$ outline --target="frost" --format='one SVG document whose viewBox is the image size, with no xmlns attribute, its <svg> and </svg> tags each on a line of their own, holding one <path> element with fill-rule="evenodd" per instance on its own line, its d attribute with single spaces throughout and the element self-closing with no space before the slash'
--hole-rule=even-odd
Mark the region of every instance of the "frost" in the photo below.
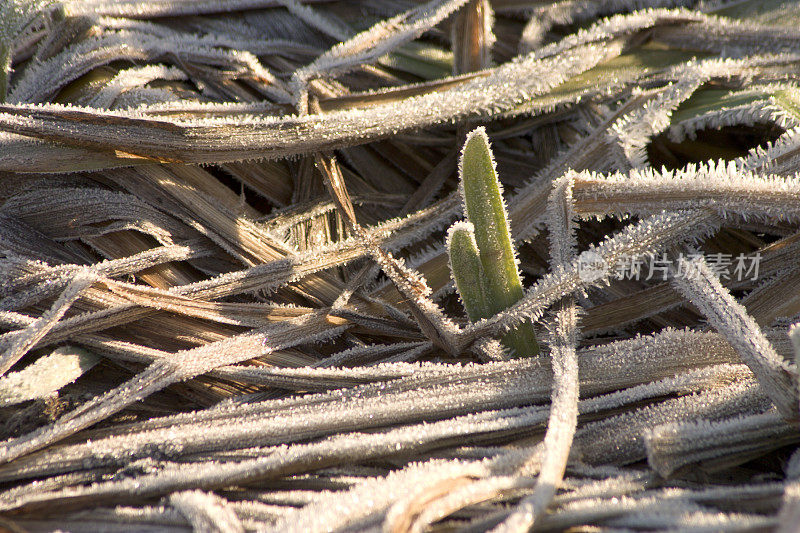
<svg viewBox="0 0 800 533">
<path fill-rule="evenodd" d="M 479 322 L 468 329 L 467 335 L 478 335 L 486 331 L 495 331 L 513 326 L 527 318 L 539 318 L 547 306 L 564 296 L 600 283 L 608 278 L 625 256 L 634 257 L 651 253 L 670 244 L 696 239 L 711 232 L 715 225 L 715 220 L 709 215 L 694 211 L 673 213 L 665 211 L 628 226 L 616 235 L 591 248 L 609 267 L 605 277 L 584 281 L 579 275 L 580 265 L 574 262 L 567 268 L 562 266 L 558 267 L 529 289 L 525 297 L 512 307 L 490 319 Z"/>
<path fill-rule="evenodd" d="M 433 0 L 394 17 L 384 20 L 367 30 L 348 39 L 348 35 L 340 30 L 334 30 L 329 32 L 342 42 L 317 58 L 313 63 L 296 71 L 293 75 L 294 94 L 295 100 L 303 108 L 307 106 L 303 104 L 307 83 L 315 77 L 335 75 L 340 74 L 365 63 L 370 63 L 404 43 L 412 40 L 440 22 L 446 17 L 464 5 L 468 0 Z M 310 11 L 293 0 L 285 3 L 297 10 Z M 317 27 L 327 26 L 327 23 L 320 22 Z"/>
<path fill-rule="evenodd" d="M 786 469 L 786 478 L 784 488 L 783 500 L 778 521 L 779 525 L 777 529 L 778 533 L 789 533 L 795 525 L 798 518 L 800 518 L 800 483 L 798 480 L 800 454 L 796 451 L 789 460 Z"/>
<path fill-rule="evenodd" d="M 550 89 L 569 77 L 591 68 L 606 54 L 618 54 L 619 47 L 589 44 L 559 55 L 540 59 L 529 57 L 488 71 L 486 76 L 464 82 L 448 90 L 419 96 L 415 100 L 416 113 L 408 118 L 394 103 L 377 105 L 370 108 L 272 120 L 250 116 L 227 119 L 207 119 L 175 123 L 164 120 L 147 119 L 133 112 L 101 112 L 86 108 L 66 108 L 56 105 L 29 106 L 24 104 L 0 106 L 0 129 L 33 136 L 45 135 L 51 139 L 68 144 L 78 141 L 86 145 L 99 147 L 112 139 L 119 150 L 135 155 L 164 157 L 166 148 L 177 161 L 201 163 L 280 157 L 360 143 L 393 133 L 510 107 Z M 228 61 L 238 61 L 228 52 L 213 52 Z M 18 85 L 16 100 L 28 100 Z M 243 127 L 247 130 L 233 136 L 231 128 Z M 125 49 L 125 58 L 140 51 Z M 103 52 L 108 56 L 120 57 L 110 49 Z M 75 124 L 73 118 L 81 118 L 83 125 Z M 64 76 L 58 71 L 54 75 L 60 80 Z M 50 82 L 36 87 L 53 87 Z M 70 66 L 70 73 L 80 71 Z M 524 79 L 524 84 L 511 83 Z M 223 134 L 219 126 L 226 126 Z M 150 53 L 145 48 L 140 54 Z"/>
<path fill-rule="evenodd" d="M 644 438 L 649 464 L 664 477 L 687 465 L 703 462 L 708 463 L 715 462 L 728 465 L 746 461 L 755 453 L 780 447 L 800 441 L 795 428 L 782 419 L 774 409 L 764 413 L 752 414 L 713 422 L 704 420 L 675 422 L 658 425 L 647 431 Z"/>
<path fill-rule="evenodd" d="M 4 102 L 0 104 L 0 404 L 0 506 L 12 529 L 96 531 L 331 531 L 796 530 L 800 455 L 781 462 L 798 443 L 798 266 L 800 246 L 800 116 L 798 7 L 785 2 L 759 3 L 759 17 L 743 21 L 710 15 L 711 9 L 734 16 L 758 3 L 643 0 L 532 2 L 487 1 L 191 0 L 45 2 L 13 0 L 1 6 L 0 53 Z M 482 260 L 482 243 L 497 251 L 497 232 L 481 233 L 479 214 L 453 180 L 457 169 L 504 179 L 489 226 L 510 228 L 505 265 L 522 273 L 522 299 L 500 312 L 463 313 L 446 263 L 471 262 L 473 277 L 458 283 L 463 297 L 499 259 Z M 695 249 L 760 259 L 758 275 L 744 279 L 719 277 L 701 260 L 678 263 L 672 280 L 618 277 L 631 261 L 682 257 Z M 521 360 L 500 342 L 511 328 L 532 321 L 542 353 Z M 724 161 L 708 160 L 705 131 L 722 129 Z M 785 134 L 740 158 L 764 128 Z M 647 168 L 654 149 L 676 170 Z M 102 357 L 104 370 L 85 371 Z"/>
<path fill-rule="evenodd" d="M 0 337 L 0 341 L 3 351 L 0 355 L 0 374 L 5 373 L 10 368 L 21 358 L 43 337 L 48 333 L 64 315 L 70 307 L 96 280 L 96 276 L 89 270 L 78 270 L 71 278 L 68 284 L 62 293 L 52 305 L 49 310 L 23 330 L 19 332 L 8 333 Z"/>
<path fill-rule="evenodd" d="M 698 308 L 714 327 L 728 339 L 752 371 L 783 417 L 789 420 L 796 420 L 798 409 L 796 380 L 792 379 L 792 372 L 784 361 L 775 351 L 759 327 L 743 308 L 720 283 L 719 279 L 709 268 L 701 256 L 689 261 L 679 257 L 678 268 L 682 268 L 683 274 L 672 277 L 672 282 L 677 289 Z"/>
<path fill-rule="evenodd" d="M 577 213 L 585 217 L 596 215 L 650 215 L 664 210 L 701 209 L 716 212 L 721 218 L 729 219 L 734 217 L 745 220 L 759 219 L 767 221 L 798 220 L 800 213 L 796 212 L 797 199 L 800 195 L 800 182 L 798 178 L 740 170 L 734 162 L 710 162 L 700 165 L 689 165 L 676 171 L 641 169 L 602 175 L 587 170 L 575 175 L 576 185 L 575 196 Z"/>
<path fill-rule="evenodd" d="M 244 528 L 232 507 L 224 500 L 213 494 L 196 491 L 184 491 L 171 494 L 169 498 L 169 503 L 185 516 L 195 530 L 212 531 L 223 533 L 244 533 Z"/>
<path fill-rule="evenodd" d="M 56 350 L 47 356 L 41 357 L 21 371 L 10 373 L 0 378 L 0 408 L 33 399 L 43 398 L 75 380 L 95 365 L 98 360 L 97 356 L 86 351 L 73 347 L 64 347 Z"/>
<path fill-rule="evenodd" d="M 579 367 L 576 349 L 578 338 L 578 309 L 573 296 L 566 296 L 556 306 L 554 318 L 551 325 L 550 353 L 552 362 L 553 380 L 550 415 L 546 432 L 542 445 L 541 466 L 532 495 L 523 499 L 508 518 L 494 530 L 500 532 L 527 531 L 533 527 L 537 519 L 545 512 L 561 483 L 567 464 L 578 421 L 579 401 Z M 576 243 L 572 192 L 573 181 L 568 175 L 555 183 L 549 202 L 547 216 L 551 256 L 554 265 L 565 266 L 576 260 Z"/>
<path fill-rule="evenodd" d="M 673 111 L 693 94 L 696 89 L 713 77 L 718 78 L 729 78 L 748 67 L 775 62 L 784 62 L 785 58 L 779 56 L 778 58 L 750 58 L 743 60 L 717 59 L 688 64 L 673 71 L 670 75 L 678 80 L 676 83 L 669 85 L 657 96 L 642 107 L 621 118 L 610 127 L 610 134 L 622 153 L 623 159 L 616 164 L 618 168 L 640 168 L 646 164 L 647 156 L 645 149 L 651 137 L 665 130 L 670 124 L 670 118 Z"/>
<path fill-rule="evenodd" d="M 737 160 L 737 164 L 744 170 L 762 170 L 781 175 L 790 176 L 797 173 L 800 168 L 800 127 L 795 127 L 782 134 L 774 143 L 770 143 L 766 148 L 757 147 L 751 150 L 748 156 Z"/>
<path fill-rule="evenodd" d="M 172 80 L 182 80 L 187 78 L 184 72 L 178 69 L 166 67 L 162 65 L 157 65 L 125 70 L 116 75 L 105 87 L 86 104 L 90 107 L 105 108 L 110 108 L 114 102 L 123 92 L 157 79 Z"/>
</svg>

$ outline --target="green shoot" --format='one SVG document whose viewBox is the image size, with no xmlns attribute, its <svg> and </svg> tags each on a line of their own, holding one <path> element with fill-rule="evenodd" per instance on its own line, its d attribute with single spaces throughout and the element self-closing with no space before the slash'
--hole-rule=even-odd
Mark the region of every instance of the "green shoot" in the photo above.
<svg viewBox="0 0 800 533">
<path fill-rule="evenodd" d="M 472 223 L 461 221 L 452 225 L 448 232 L 447 247 L 451 270 L 457 290 L 463 302 L 470 320 L 474 322 L 492 315 L 483 283 L 484 275 Z"/>
<path fill-rule="evenodd" d="M 451 268 L 458 291 L 469 317 L 473 321 L 491 316 L 510 307 L 524 296 L 504 202 L 487 136 L 483 128 L 477 128 L 468 135 L 462 152 L 459 166 L 461 191 L 469 227 L 458 223 L 451 228 L 448 246 Z M 502 342 L 519 356 L 533 356 L 538 354 L 538 345 L 531 322 L 527 322 L 506 334 Z"/>
</svg>

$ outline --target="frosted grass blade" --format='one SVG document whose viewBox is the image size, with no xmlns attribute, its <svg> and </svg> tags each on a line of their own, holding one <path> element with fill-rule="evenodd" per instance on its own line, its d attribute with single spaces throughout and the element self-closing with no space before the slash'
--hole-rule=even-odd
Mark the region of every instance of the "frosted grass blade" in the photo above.
<svg viewBox="0 0 800 533">
<path fill-rule="evenodd" d="M 576 353 L 578 338 L 578 308 L 573 295 L 567 295 L 556 306 L 551 331 L 550 353 L 554 378 L 551 399 L 551 410 L 546 433 L 542 443 L 543 448 L 540 471 L 535 484 L 533 494 L 522 499 L 508 518 L 492 531 L 500 532 L 529 531 L 547 509 L 563 479 L 578 422 L 579 392 L 578 357 Z M 568 175 L 555 182 L 548 204 L 547 222 L 550 238 L 550 255 L 553 265 L 565 267 L 576 260 L 577 253 L 576 226 L 572 195 L 573 179 Z"/>
<path fill-rule="evenodd" d="M 33 399 L 43 398 L 75 380 L 95 365 L 99 359 L 96 355 L 75 347 L 62 347 L 45 356 L 38 359 L 32 364 L 20 371 L 7 374 L 0 378 L 0 407 L 4 407 Z"/>
<path fill-rule="evenodd" d="M 671 279 L 674 286 L 702 312 L 713 326 L 728 339 L 741 355 L 742 359 L 751 369 L 768 395 L 772 399 L 782 416 L 788 420 L 796 420 L 798 416 L 798 395 L 796 381 L 791 370 L 775 351 L 759 327 L 746 311 L 720 283 L 719 279 L 709 268 L 702 256 L 690 260 L 680 257 L 677 265 L 681 273 Z"/>
</svg>

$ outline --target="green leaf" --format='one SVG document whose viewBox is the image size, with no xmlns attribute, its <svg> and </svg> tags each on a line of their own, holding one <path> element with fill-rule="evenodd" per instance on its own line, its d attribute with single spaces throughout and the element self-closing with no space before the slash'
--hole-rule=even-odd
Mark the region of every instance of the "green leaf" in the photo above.
<svg viewBox="0 0 800 533">
<path fill-rule="evenodd" d="M 691 97 L 678 107 L 671 117 L 671 123 L 675 124 L 681 121 L 700 116 L 710 112 L 718 111 L 768 99 L 770 95 L 767 91 L 756 91 L 750 90 L 733 92 L 726 89 L 700 88 Z"/>
<path fill-rule="evenodd" d="M 484 274 L 474 233 L 474 226 L 468 222 L 460 221 L 453 224 L 447 234 L 447 247 L 451 271 L 456 287 L 469 318 L 473 322 L 492 316 L 489 305 L 483 280 Z"/>
<path fill-rule="evenodd" d="M 398 48 L 395 52 L 380 57 L 378 63 L 384 66 L 415 75 L 426 80 L 432 80 L 449 77 L 452 73 L 453 53 L 430 44 L 412 41 Z"/>
<path fill-rule="evenodd" d="M 480 127 L 468 134 L 461 156 L 459 167 L 461 192 L 467 218 L 474 225 L 474 234 L 482 266 L 489 313 L 493 315 L 508 308 L 522 298 L 524 293 L 518 269 L 505 205 L 488 139 L 484 129 Z M 504 336 L 503 342 L 521 356 L 538 354 L 538 348 L 531 323 L 526 323 Z"/>
<path fill-rule="evenodd" d="M 800 22 L 800 4 L 783 0 L 751 0 L 736 3 L 708 12 L 712 14 L 745 21 L 749 23 L 796 27 Z"/>
<path fill-rule="evenodd" d="M 800 120 L 800 90 L 796 89 L 787 89 L 776 91 L 773 95 L 775 102 L 779 104 L 781 108 L 792 115 L 798 120 Z"/>
<path fill-rule="evenodd" d="M 476 240 L 489 289 L 490 303 L 490 310 L 493 314 L 505 309 L 522 297 L 523 291 L 517 268 L 514 248 L 512 243 L 505 205 L 502 195 L 487 137 L 484 128 L 478 128 L 469 134 L 464 146 L 460 163 L 461 185 L 467 219 L 474 225 Z"/>
</svg>

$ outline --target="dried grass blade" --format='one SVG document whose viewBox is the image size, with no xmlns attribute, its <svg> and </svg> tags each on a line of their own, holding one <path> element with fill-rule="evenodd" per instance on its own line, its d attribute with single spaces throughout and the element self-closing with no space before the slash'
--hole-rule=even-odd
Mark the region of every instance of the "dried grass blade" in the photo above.
<svg viewBox="0 0 800 533">
<path fill-rule="evenodd" d="M 531 58 L 498 67 L 486 78 L 471 81 L 443 92 L 424 95 L 415 99 L 415 113 L 408 115 L 400 104 L 379 105 L 366 110 L 273 119 L 242 117 L 236 120 L 210 119 L 200 123 L 159 120 L 133 113 L 103 112 L 86 108 L 66 107 L 51 104 L 39 106 L 17 105 L 0 105 L 0 130 L 48 139 L 70 145 L 84 146 L 107 152 L 113 146 L 117 151 L 153 160 L 192 163 L 215 163 L 264 158 L 276 158 L 360 144 L 396 133 L 460 118 L 478 118 L 490 110 L 510 109 L 538 94 L 545 92 L 568 78 L 588 69 L 607 57 L 620 54 L 623 44 L 615 41 L 610 44 L 587 45 L 570 50 L 561 55 L 541 59 Z M 241 124 L 241 118 L 247 118 L 248 124 Z"/>
<path fill-rule="evenodd" d="M 5 349 L 0 357 L 0 375 L 4 374 L 56 325 L 75 301 L 98 279 L 91 271 L 81 270 L 73 274 L 69 283 L 63 292 L 53 304 L 49 310 L 24 330 L 13 336 L 9 342 L 9 334 L 3 335 L 0 340 Z"/>
<path fill-rule="evenodd" d="M 760 389 L 755 379 L 742 378 L 740 374 L 734 382 L 714 386 L 712 380 L 712 388 L 701 395 L 689 395 L 667 400 L 590 423 L 580 428 L 576 435 L 575 445 L 581 454 L 582 460 L 590 464 L 609 464 L 620 465 L 629 464 L 646 458 L 647 454 L 644 442 L 644 433 L 654 426 L 661 424 L 701 419 L 716 420 L 747 415 L 760 414 L 770 409 L 771 404 L 769 399 Z"/>
<path fill-rule="evenodd" d="M 135 0 L 108 1 L 100 0 L 89 0 L 70 4 L 70 13 L 78 14 L 82 13 L 115 17 L 142 18 L 142 19 L 172 16 L 223 13 L 252 9 L 257 9 L 277 7 L 283 4 L 278 0 L 154 0 L 145 5 Z M 325 2 L 329 0 L 299 0 L 303 3 L 310 3 Z"/>
<path fill-rule="evenodd" d="M 229 502 L 212 493 L 196 490 L 173 493 L 169 497 L 170 504 L 185 516 L 195 531 L 205 531 L 219 533 L 244 533 L 245 529 Z"/>
<path fill-rule="evenodd" d="M 800 213 L 797 209 L 797 200 L 800 196 L 800 180 L 774 175 L 741 170 L 732 162 L 691 165 L 675 171 L 642 169 L 613 173 L 604 176 L 590 171 L 583 171 L 575 176 L 576 211 L 583 217 L 610 215 L 620 216 L 631 215 L 643 216 L 663 210 L 696 209 L 709 209 L 726 219 L 734 215 L 743 219 L 757 218 L 764 221 L 800 220 Z"/>
<path fill-rule="evenodd" d="M 795 426 L 786 422 L 776 411 L 772 410 L 767 412 L 711 422 L 706 420 L 678 421 L 655 426 L 644 433 L 644 444 L 647 451 L 648 462 L 662 477 L 667 477 L 677 470 L 696 463 L 703 463 L 707 469 L 728 467 L 745 462 L 770 450 L 800 442 Z"/>
<path fill-rule="evenodd" d="M 732 47 L 736 47 L 742 55 L 767 54 L 785 52 L 796 52 L 800 43 L 800 33 L 794 28 L 757 24 L 731 20 L 721 17 L 706 16 L 703 20 L 689 24 L 670 26 L 660 26 L 654 33 L 654 39 L 673 48 L 697 50 L 719 54 Z"/>
<path fill-rule="evenodd" d="M 321 172 L 323 176 L 325 185 L 334 201 L 340 213 L 344 215 L 346 221 L 350 226 L 357 225 L 355 213 L 350 196 L 348 191 L 340 168 L 335 156 L 328 154 L 323 155 L 319 153 L 315 155 L 315 160 L 317 167 Z"/>
<path fill-rule="evenodd" d="M 522 499 L 507 519 L 493 530 L 497 532 L 528 531 L 546 510 L 563 479 L 578 420 L 579 381 L 577 348 L 578 336 L 578 309 L 573 295 L 567 295 L 556 305 L 551 334 L 550 353 L 554 377 L 548 426 L 542 445 L 541 467 L 532 494 Z M 572 196 L 573 178 L 567 174 L 555 183 L 548 203 L 547 222 L 550 238 L 550 256 L 553 265 L 566 268 L 575 261 L 577 254 L 575 215 Z"/>
<path fill-rule="evenodd" d="M 98 362 L 99 358 L 90 352 L 74 347 L 62 347 L 45 356 L 38 359 L 32 364 L 20 371 L 7 374 L 0 379 L 0 408 L 20 403 L 32 399 L 43 398 L 75 380 L 91 368 Z"/>
<path fill-rule="evenodd" d="M 546 402 L 552 388 L 552 372 L 539 360 L 529 359 L 460 367 L 444 364 L 383 363 L 372 371 L 348 369 L 323 371 L 320 380 L 341 379 L 353 383 L 366 379 L 385 377 L 388 381 L 358 385 L 348 389 L 239 406 L 222 405 L 202 411 L 148 420 L 114 434 L 85 443 L 46 451 L 15 462 L 0 469 L 5 480 L 83 469 L 87 463 L 97 467 L 113 464 L 125 464 L 148 456 L 154 449 L 171 456 L 251 446 L 254 442 L 273 445 L 326 436 L 344 430 L 356 431 L 463 415 L 494 409 L 506 409 Z M 737 360 L 734 350 L 714 333 L 692 334 L 686 331 L 669 331 L 656 336 L 624 341 L 578 352 L 582 379 L 581 388 L 587 396 L 605 394 L 582 402 L 581 411 L 588 414 L 617 409 L 630 404 L 675 393 L 687 394 L 750 379 L 746 367 L 721 364 Z M 318 369 L 260 371 L 235 368 L 220 369 L 222 377 L 230 372 L 252 376 L 267 383 L 276 378 L 315 380 Z M 167 359 L 168 353 L 147 353 L 155 361 Z M 98 343 L 98 354 L 111 348 Z M 544 423 L 548 415 L 543 411 L 537 424 Z M 376 352 L 385 353 L 385 347 L 374 347 Z M 513 464 L 507 473 L 515 472 Z M 221 433 L 213 428 L 226 428 Z"/>
<path fill-rule="evenodd" d="M 50 426 L 46 426 L 22 437 L 4 442 L 0 449 L 0 462 L 7 462 L 60 440 L 117 412 L 137 401 L 174 383 L 189 379 L 218 367 L 254 358 L 269 352 L 305 342 L 311 342 L 332 337 L 340 333 L 345 327 L 330 325 L 324 313 L 312 313 L 289 323 L 278 324 L 195 349 L 177 353 L 167 360 L 159 359 L 142 372 L 127 382 L 65 415 Z"/>
<path fill-rule="evenodd" d="M 790 176 L 800 171 L 800 127 L 796 127 L 787 131 L 773 143 L 769 144 L 766 148 L 758 147 L 751 150 L 748 156 L 739 159 L 735 162 L 745 170 L 760 170 L 786 176 Z"/>
<path fill-rule="evenodd" d="M 491 4 L 486 0 L 470 0 L 464 8 L 459 11 L 452 25 L 451 38 L 454 55 L 453 74 L 459 74 L 482 70 L 489 67 L 491 63 L 491 50 L 495 40 L 492 30 L 494 15 Z"/>
<path fill-rule="evenodd" d="M 743 360 L 750 368 L 783 417 L 790 421 L 798 419 L 798 392 L 793 372 L 776 352 L 759 327 L 746 311 L 721 284 L 719 279 L 710 269 L 702 256 L 689 260 L 680 256 L 677 265 L 679 275 L 674 276 L 670 282 L 694 305 L 698 308 L 714 327 L 736 348 Z"/>
</svg>

